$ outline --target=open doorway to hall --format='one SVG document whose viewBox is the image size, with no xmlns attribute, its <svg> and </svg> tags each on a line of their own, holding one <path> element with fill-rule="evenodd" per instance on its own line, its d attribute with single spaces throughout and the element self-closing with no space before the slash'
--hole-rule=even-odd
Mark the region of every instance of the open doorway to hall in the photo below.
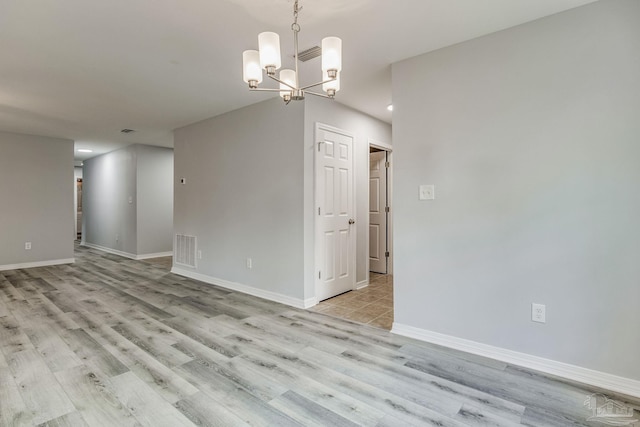
<svg viewBox="0 0 640 427">
<path fill-rule="evenodd" d="M 75 226 L 76 234 L 76 240 L 80 241 L 82 237 L 82 215 L 83 211 L 82 204 L 82 190 L 83 178 L 79 176 L 76 180 L 76 222 Z"/>
<path fill-rule="evenodd" d="M 367 283 L 363 287 L 336 296 L 321 302 L 312 309 L 318 312 L 384 329 L 391 330 L 394 318 L 392 261 L 391 180 L 391 152 L 390 147 L 370 143 L 369 164 L 369 184 L 367 189 L 358 188 L 357 191 L 367 191 L 369 195 L 369 208 L 368 265 L 369 275 Z"/>
</svg>

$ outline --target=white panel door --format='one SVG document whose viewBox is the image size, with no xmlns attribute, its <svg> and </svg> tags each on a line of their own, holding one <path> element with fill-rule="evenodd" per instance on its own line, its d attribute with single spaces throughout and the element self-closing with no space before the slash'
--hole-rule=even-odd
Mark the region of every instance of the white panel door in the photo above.
<svg viewBox="0 0 640 427">
<path fill-rule="evenodd" d="M 370 154 L 369 208 L 369 269 L 373 272 L 387 274 L 387 259 L 386 255 L 387 247 L 387 214 L 386 210 L 387 202 L 387 196 L 386 151 L 375 152 Z"/>
<path fill-rule="evenodd" d="M 317 276 L 316 295 L 319 301 L 335 296 L 355 288 L 355 224 L 353 176 L 353 136 L 318 125 L 316 129 L 316 223 Z"/>
</svg>

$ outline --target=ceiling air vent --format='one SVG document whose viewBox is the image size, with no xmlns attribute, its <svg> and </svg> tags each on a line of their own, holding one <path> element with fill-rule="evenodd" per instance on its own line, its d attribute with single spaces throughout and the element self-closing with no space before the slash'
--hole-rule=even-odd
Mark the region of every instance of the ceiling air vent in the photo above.
<svg viewBox="0 0 640 427">
<path fill-rule="evenodd" d="M 322 51 L 321 47 L 317 46 L 315 46 L 298 53 L 298 57 L 300 61 L 305 62 L 306 62 L 317 57 L 321 56 L 322 52 Z"/>
<path fill-rule="evenodd" d="M 126 134 L 135 132 L 135 130 L 129 129 L 123 129 L 119 132 Z"/>
</svg>

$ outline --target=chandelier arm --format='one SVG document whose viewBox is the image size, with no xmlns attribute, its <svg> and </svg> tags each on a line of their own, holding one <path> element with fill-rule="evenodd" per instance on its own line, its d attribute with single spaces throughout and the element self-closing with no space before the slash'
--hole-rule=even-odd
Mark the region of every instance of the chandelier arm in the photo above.
<svg viewBox="0 0 640 427">
<path fill-rule="evenodd" d="M 311 91 L 306 91 L 303 93 L 308 94 L 310 94 L 316 96 L 325 98 L 330 99 L 334 99 L 334 98 L 325 94 L 315 92 Z"/>
<path fill-rule="evenodd" d="M 317 86 L 327 83 L 335 81 L 337 79 L 330 79 L 316 83 L 300 88 L 300 90 L 304 90 Z"/>
<path fill-rule="evenodd" d="M 250 91 L 268 92 L 281 92 L 281 90 L 280 89 L 264 88 L 250 88 Z"/>
<path fill-rule="evenodd" d="M 276 77 L 271 75 L 268 75 L 268 77 L 275 81 L 276 81 L 283 84 L 287 86 L 293 90 L 297 90 L 299 89 L 295 87 L 284 81 L 283 81 Z M 278 90 L 279 92 L 279 89 Z"/>
</svg>

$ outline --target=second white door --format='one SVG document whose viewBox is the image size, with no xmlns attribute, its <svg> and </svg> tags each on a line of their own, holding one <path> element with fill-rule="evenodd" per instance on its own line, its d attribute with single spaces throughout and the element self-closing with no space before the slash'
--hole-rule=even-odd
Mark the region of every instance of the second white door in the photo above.
<svg viewBox="0 0 640 427">
<path fill-rule="evenodd" d="M 355 288 L 355 239 L 356 233 L 354 205 L 353 162 L 353 137 L 347 133 L 321 125 L 316 126 L 316 215 L 317 221 L 316 230 L 317 270 L 316 295 L 320 301 L 348 291 Z"/>
<path fill-rule="evenodd" d="M 387 194 L 386 151 L 378 151 L 370 154 L 369 208 L 369 267 L 370 271 L 378 273 L 387 274 L 387 264 Z"/>
</svg>

